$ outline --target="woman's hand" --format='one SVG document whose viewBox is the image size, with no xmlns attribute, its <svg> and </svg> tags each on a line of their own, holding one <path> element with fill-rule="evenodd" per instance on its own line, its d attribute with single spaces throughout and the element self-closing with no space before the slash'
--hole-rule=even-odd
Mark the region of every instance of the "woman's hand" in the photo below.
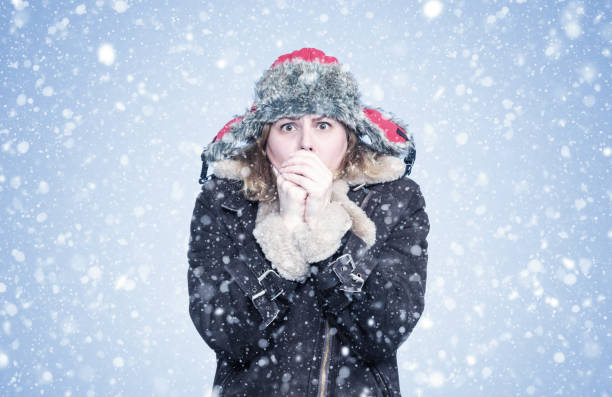
<svg viewBox="0 0 612 397">
<path fill-rule="evenodd" d="M 304 220 L 309 224 L 313 223 L 330 202 L 332 190 L 333 174 L 319 158 L 316 154 L 305 150 L 298 150 L 284 163 L 279 170 L 283 178 L 304 190 L 307 194 L 305 206 Z"/>
<path fill-rule="evenodd" d="M 292 230 L 295 226 L 301 222 L 305 222 L 304 213 L 305 215 L 305 205 L 307 193 L 305 190 L 291 181 L 286 179 L 284 175 L 278 172 L 274 165 L 271 165 L 274 173 L 276 176 L 276 181 L 279 198 L 280 208 L 280 214 L 288 228 Z"/>
</svg>

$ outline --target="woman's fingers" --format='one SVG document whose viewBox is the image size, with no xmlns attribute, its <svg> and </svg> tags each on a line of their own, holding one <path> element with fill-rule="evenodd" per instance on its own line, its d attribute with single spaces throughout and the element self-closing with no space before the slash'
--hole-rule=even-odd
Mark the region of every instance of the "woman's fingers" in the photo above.
<svg viewBox="0 0 612 397">
<path fill-rule="evenodd" d="M 291 161 L 291 159 L 304 159 L 307 161 L 311 161 L 315 164 L 316 164 L 320 167 L 326 167 L 325 165 L 318 156 L 314 153 L 310 151 L 304 150 L 303 149 L 297 151 L 293 153 L 291 158 L 287 161 Z"/>
<path fill-rule="evenodd" d="M 286 213 L 300 213 L 305 221 L 307 213 L 311 216 L 315 215 L 321 207 L 324 207 L 329 200 L 333 178 L 331 171 L 322 162 L 315 153 L 299 150 L 292 155 L 278 170 L 273 165 L 273 171 L 277 178 L 277 184 L 279 196 L 281 203 L 281 212 Z"/>
<path fill-rule="evenodd" d="M 291 200 L 300 201 L 302 201 L 306 199 L 307 193 L 305 190 L 298 185 L 295 184 L 290 181 L 285 180 L 284 183 L 285 185 L 284 190 L 286 195 L 288 195 Z"/>
<path fill-rule="evenodd" d="M 306 164 L 302 165 L 290 165 L 282 167 L 280 172 L 284 175 L 293 174 L 299 175 L 308 179 L 314 182 L 321 181 L 322 177 L 318 170 L 313 169 L 310 164 Z"/>
<path fill-rule="evenodd" d="M 304 176 L 309 176 L 314 177 L 323 175 L 330 171 L 327 168 L 315 154 L 301 150 L 294 153 L 294 155 L 284 163 L 280 170 L 281 172 L 286 169 L 296 169 L 303 170 L 305 174 Z"/>
<path fill-rule="evenodd" d="M 310 193 L 317 192 L 319 189 L 319 185 L 309 178 L 295 173 L 284 173 L 283 176 L 284 179 L 291 182 L 305 190 Z"/>
<path fill-rule="evenodd" d="M 312 159 L 315 155 L 310 156 L 299 156 L 299 158 L 294 157 L 287 161 L 286 165 L 280 169 L 281 174 L 284 178 L 288 179 L 306 189 L 310 194 L 318 197 L 323 196 L 325 192 L 329 189 L 333 181 L 333 175 L 324 165 L 322 170 Z"/>
<path fill-rule="evenodd" d="M 301 187 L 297 184 L 290 180 L 284 177 L 284 175 L 279 173 L 277 180 L 277 185 L 280 191 L 285 194 L 289 194 L 292 199 L 305 199 L 307 192 Z"/>
</svg>

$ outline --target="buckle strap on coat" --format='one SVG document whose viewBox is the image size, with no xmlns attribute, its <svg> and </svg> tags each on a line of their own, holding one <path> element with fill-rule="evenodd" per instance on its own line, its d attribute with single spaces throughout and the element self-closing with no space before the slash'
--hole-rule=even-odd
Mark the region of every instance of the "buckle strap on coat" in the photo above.
<svg viewBox="0 0 612 397">
<path fill-rule="evenodd" d="M 260 329 L 264 329 L 274 321 L 280 312 L 280 310 L 275 299 L 284 292 L 283 286 L 274 280 L 282 278 L 272 269 L 267 270 L 262 274 L 257 276 L 254 270 L 250 268 L 245 260 L 240 260 L 229 263 L 224 267 L 230 274 L 245 294 L 249 296 L 262 318 Z"/>
<path fill-rule="evenodd" d="M 362 271 L 357 268 L 351 253 L 346 253 L 339 256 L 329 265 L 340 282 L 338 289 L 348 292 L 361 292 L 366 278 Z M 369 189 L 366 195 L 359 206 L 363 209 L 366 206 L 373 191 Z M 355 237 L 353 234 L 341 250 L 342 253 L 346 250 L 348 245 L 354 241 Z M 355 191 L 364 186 L 362 185 L 354 189 Z"/>
<path fill-rule="evenodd" d="M 254 242 L 247 239 L 245 244 L 239 243 L 239 254 L 236 260 L 225 265 L 225 269 L 233 278 L 245 294 L 250 297 L 255 307 L 262 318 L 260 329 L 264 329 L 270 325 L 278 316 L 280 312 L 276 299 L 283 293 L 290 289 L 289 281 L 284 279 L 274 270 L 264 265 L 265 259 L 259 255 L 253 260 L 252 255 L 257 255 L 257 247 L 254 246 Z M 224 203 L 222 207 L 241 215 L 242 211 L 242 207 L 231 201 L 234 195 L 232 195 L 229 202 Z"/>
<path fill-rule="evenodd" d="M 355 267 L 351 254 L 347 253 L 342 255 L 333 262 L 331 266 L 334 272 L 340 281 L 339 289 L 349 292 L 360 292 L 365 282 L 360 273 L 354 273 Z"/>
</svg>

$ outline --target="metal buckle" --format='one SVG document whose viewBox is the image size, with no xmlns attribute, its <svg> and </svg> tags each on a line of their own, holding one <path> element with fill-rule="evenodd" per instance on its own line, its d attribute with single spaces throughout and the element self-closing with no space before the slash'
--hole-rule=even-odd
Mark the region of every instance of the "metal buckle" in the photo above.
<svg viewBox="0 0 612 397">
<path fill-rule="evenodd" d="M 276 271 L 272 269 L 267 269 L 263 274 L 258 277 L 258 283 L 264 287 L 264 289 L 256 294 L 258 297 L 260 293 L 264 293 L 268 291 L 265 286 L 262 282 L 269 274 L 273 274 L 277 277 L 278 281 L 276 282 L 278 282 L 282 281 L 281 277 Z M 285 292 L 283 287 L 281 288 L 279 292 L 278 292 L 273 296 L 270 298 L 273 300 L 277 298 L 280 295 Z"/>
<path fill-rule="evenodd" d="M 337 288 L 349 292 L 360 292 L 365 282 L 361 275 L 353 273 L 356 267 L 351 255 L 347 253 L 339 257 L 331 264 L 334 272 L 342 284 Z"/>
</svg>

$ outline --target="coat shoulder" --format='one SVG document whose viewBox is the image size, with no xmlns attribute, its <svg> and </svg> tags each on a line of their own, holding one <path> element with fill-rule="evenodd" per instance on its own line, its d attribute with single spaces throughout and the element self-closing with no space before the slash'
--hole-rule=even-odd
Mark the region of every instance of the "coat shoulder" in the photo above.
<svg viewBox="0 0 612 397">
<path fill-rule="evenodd" d="M 411 206 L 420 205 L 425 206 L 423 194 L 420 186 L 421 185 L 408 176 L 392 181 L 379 184 L 377 187 L 385 196 L 400 201 L 411 204 Z"/>
<path fill-rule="evenodd" d="M 231 199 L 233 201 L 239 200 L 242 195 L 241 190 L 242 186 L 242 182 L 240 181 L 216 177 L 215 175 L 211 175 L 211 177 L 202 184 L 199 196 L 207 202 L 210 203 L 219 203 L 219 205 Z"/>
</svg>

